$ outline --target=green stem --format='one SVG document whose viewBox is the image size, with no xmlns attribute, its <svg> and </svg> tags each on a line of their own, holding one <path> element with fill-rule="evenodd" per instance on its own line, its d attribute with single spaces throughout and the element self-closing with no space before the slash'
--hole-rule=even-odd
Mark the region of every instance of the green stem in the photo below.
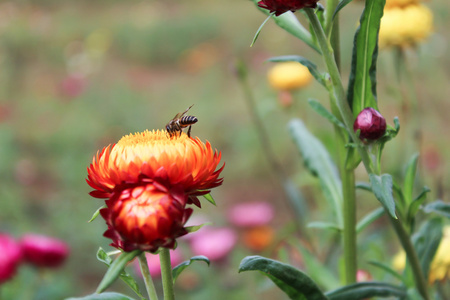
<svg viewBox="0 0 450 300">
<path fill-rule="evenodd" d="M 144 281 L 148 295 L 150 300 L 158 300 L 158 298 L 155 287 L 153 283 L 153 281 L 149 271 L 147 260 L 145 254 L 145 252 L 142 252 L 138 257 L 140 267 L 141 271 Z"/>
<path fill-rule="evenodd" d="M 159 254 L 160 258 L 161 271 L 163 287 L 164 296 L 164 300 L 174 300 L 175 298 L 173 285 L 172 266 L 171 268 L 170 254 L 169 249 L 165 248 L 162 248 Z"/>
<path fill-rule="evenodd" d="M 308 17 L 311 25 L 315 33 L 322 52 L 322 56 L 326 65 L 331 79 L 334 96 L 342 119 L 353 142 L 359 145 L 357 148 L 368 174 L 375 174 L 372 162 L 366 147 L 359 140 L 352 128 L 354 119 L 350 108 L 345 97 L 345 92 L 341 80 L 338 68 L 334 59 L 333 50 L 327 39 L 320 23 L 312 8 L 305 8 Z M 423 275 L 417 255 L 408 235 L 399 220 L 389 216 L 392 224 L 407 255 L 412 268 L 416 285 L 419 291 L 425 300 L 429 300 L 426 282 Z"/>
<path fill-rule="evenodd" d="M 408 234 L 401 223 L 400 219 L 394 219 L 391 215 L 387 214 L 396 232 L 401 244 L 404 249 L 407 256 L 408 261 L 411 267 L 417 289 L 424 299 L 425 300 L 429 300 L 427 285 L 420 263 L 419 259 L 410 238 Z"/>
</svg>

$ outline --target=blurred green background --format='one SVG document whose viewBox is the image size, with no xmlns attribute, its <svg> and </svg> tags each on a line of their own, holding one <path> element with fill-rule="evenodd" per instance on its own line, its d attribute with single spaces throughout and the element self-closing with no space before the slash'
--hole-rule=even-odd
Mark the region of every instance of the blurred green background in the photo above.
<svg viewBox="0 0 450 300">
<path fill-rule="evenodd" d="M 94 258 L 99 245 L 108 250 L 109 240 L 102 237 L 106 224 L 100 219 L 87 224 L 93 212 L 103 203 L 88 196 L 90 189 L 85 182 L 86 169 L 96 152 L 126 134 L 147 129 L 161 129 L 177 113 L 194 104 L 189 113 L 199 118 L 191 133 L 209 142 L 223 154 L 225 183 L 213 192 L 217 208 L 205 203 L 201 213 L 208 215 L 220 226 L 228 225 L 224 213 L 235 203 L 255 200 L 272 202 L 277 212 L 273 227 L 282 230 L 294 222 L 282 190 L 261 148 L 235 72 L 236 61 L 244 61 L 248 67 L 249 79 L 257 100 L 257 111 L 263 120 L 277 158 L 305 196 L 310 208 L 307 221 L 324 220 L 329 214 L 317 181 L 306 172 L 285 127 L 291 117 L 300 117 L 333 153 L 333 131 L 331 126 L 309 108 L 306 99 L 313 97 L 328 105 L 327 95 L 317 82 L 295 93 L 295 104 L 288 109 L 279 106 L 277 92 L 269 87 L 265 77 L 270 64 L 263 62 L 273 55 L 300 54 L 323 66 L 319 56 L 304 44 L 280 29 L 272 22 L 267 23 L 255 45 L 249 47 L 254 34 L 265 18 L 249 0 L 134 1 L 112 0 L 82 1 L 43 0 L 39 1 L 0 1 L 0 230 L 18 237 L 28 232 L 50 235 L 66 240 L 73 251 L 65 267 L 39 276 L 31 270 L 20 271 L 19 280 L 39 282 L 29 299 L 56 299 L 93 293 L 106 268 Z M 432 190 L 429 199 L 448 199 L 449 118 L 450 104 L 447 98 L 450 93 L 449 9 L 447 0 L 435 0 L 425 3 L 434 11 L 436 32 L 419 48 L 407 51 L 407 63 L 415 86 L 411 93 L 406 85 L 399 85 L 394 71 L 395 54 L 388 50 L 380 52 L 378 67 L 378 98 L 380 110 L 392 126 L 393 116 L 399 116 L 402 129 L 397 139 L 386 146 L 383 168 L 401 178 L 403 166 L 414 152 L 421 151 L 420 186 L 426 183 Z M 193 268 L 201 275 L 197 283 L 180 289 L 181 299 L 282 299 L 283 294 L 256 274 L 237 274 L 239 260 L 253 252 L 239 244 L 226 263 L 208 268 L 202 265 Z M 342 69 L 344 80 L 348 77 L 353 36 L 363 5 L 352 2 L 342 13 Z M 361 240 L 362 261 L 371 255 L 382 257 L 387 254 L 379 243 L 392 233 L 381 221 Z M 360 194 L 360 215 L 378 205 L 374 198 Z M 319 245 L 327 245 L 329 235 L 317 230 Z M 117 283 L 113 289 L 128 293 L 123 283 Z M 362 168 L 359 179 L 365 179 Z M 277 250 L 266 254 L 276 256 Z"/>
</svg>

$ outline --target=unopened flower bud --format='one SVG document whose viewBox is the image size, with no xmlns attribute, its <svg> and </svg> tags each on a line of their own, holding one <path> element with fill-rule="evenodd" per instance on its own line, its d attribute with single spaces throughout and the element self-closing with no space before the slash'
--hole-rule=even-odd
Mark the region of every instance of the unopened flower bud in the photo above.
<svg viewBox="0 0 450 300">
<path fill-rule="evenodd" d="M 31 234 L 27 234 L 21 239 L 21 243 L 24 259 L 28 262 L 37 267 L 47 267 L 51 268 L 58 267 L 63 264 L 69 253 L 69 246 L 64 242 L 60 240 L 45 236 Z"/>
<path fill-rule="evenodd" d="M 354 131 L 361 130 L 359 135 L 360 139 L 365 140 L 376 140 L 383 136 L 386 130 L 386 122 L 384 117 L 376 110 L 370 107 L 369 107 L 362 110 L 357 117 L 354 123 L 353 127 Z"/>
<path fill-rule="evenodd" d="M 270 12 L 274 12 L 276 16 L 277 16 L 288 11 L 296 12 L 294 11 L 307 7 L 316 8 L 318 0 L 263 0 L 258 2 L 258 6 L 262 8 L 270 10 Z"/>
</svg>

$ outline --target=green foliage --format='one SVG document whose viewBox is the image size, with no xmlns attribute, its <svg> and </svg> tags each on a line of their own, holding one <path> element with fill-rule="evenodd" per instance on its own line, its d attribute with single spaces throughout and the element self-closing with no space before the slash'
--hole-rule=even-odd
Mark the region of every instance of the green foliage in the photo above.
<svg viewBox="0 0 450 300">
<path fill-rule="evenodd" d="M 318 101 L 314 99 L 308 99 L 308 102 L 311 107 L 314 111 L 320 115 L 325 118 L 333 124 L 341 128 L 345 129 L 345 125 L 335 116 L 330 112 Z"/>
<path fill-rule="evenodd" d="M 437 200 L 426 205 L 423 209 L 426 213 L 435 213 L 443 216 L 450 219 L 450 203 L 446 203 L 441 200 Z"/>
<path fill-rule="evenodd" d="M 314 281 L 313 281 L 304 273 L 289 265 L 270 259 L 259 256 L 248 256 L 241 261 L 239 268 L 239 272 L 250 271 L 260 271 L 269 278 L 282 290 L 288 295 L 290 299 L 297 300 L 326 300 L 327 298 L 319 289 Z"/>
<path fill-rule="evenodd" d="M 362 282 L 346 286 L 326 293 L 326 296 L 331 300 L 360 300 L 365 299 L 371 297 L 403 297 L 406 295 L 406 291 L 401 287 L 381 282 Z"/>
<path fill-rule="evenodd" d="M 365 8 L 360 20 L 360 25 L 355 34 L 352 61 L 351 72 L 349 80 L 348 93 L 348 101 L 355 118 L 365 107 L 372 107 L 378 110 L 376 91 L 376 64 L 378 52 L 378 33 L 380 25 L 380 20 L 383 14 L 385 0 L 367 0 Z"/>
<path fill-rule="evenodd" d="M 119 276 L 122 278 L 127 278 L 128 276 L 126 275 L 122 277 L 121 275 L 124 271 L 124 267 L 137 256 L 141 254 L 141 250 L 135 250 L 131 252 L 124 252 L 115 260 L 110 264 L 108 270 L 105 274 L 102 280 L 98 286 L 96 292 L 101 293 L 107 289 Z M 109 260 L 106 258 L 105 253 L 102 249 L 99 249 L 98 254 L 98 259 L 105 263 L 107 263 Z M 134 280 L 128 280 L 128 279 L 124 281 L 130 285 L 131 284 L 132 289 L 136 291 L 134 285 Z"/>
<path fill-rule="evenodd" d="M 178 277 L 182 272 L 183 271 L 195 261 L 201 261 L 205 262 L 208 266 L 210 265 L 210 261 L 209 260 L 206 256 L 200 255 L 201 256 L 196 256 L 192 257 L 187 261 L 185 261 L 179 264 L 175 267 L 174 267 L 172 271 L 173 280 L 174 284 L 175 282 Z"/>
<path fill-rule="evenodd" d="M 395 212 L 395 203 L 392 192 L 392 187 L 393 183 L 392 180 L 392 176 L 388 174 L 384 174 L 380 176 L 373 174 L 369 174 L 372 192 L 393 218 L 397 218 Z"/>
<path fill-rule="evenodd" d="M 214 199 L 210 193 L 203 195 L 203 197 L 209 202 L 215 206 L 216 206 L 216 203 Z"/>
<path fill-rule="evenodd" d="M 98 294 L 97 293 L 82 297 L 72 298 L 68 298 L 65 300 L 134 300 L 134 299 L 125 295 L 119 293 L 109 292 L 108 293 L 104 293 Z"/>
<path fill-rule="evenodd" d="M 311 134 L 300 119 L 295 119 L 289 122 L 289 128 L 290 134 L 294 141 L 304 161 L 304 164 L 313 175 L 318 177 L 326 198 L 331 202 L 333 211 L 336 215 L 336 219 L 337 225 L 334 227 L 342 228 L 343 224 L 341 208 L 342 202 L 342 191 L 341 182 L 335 166 L 328 152 L 321 142 L 315 136 Z"/>
<path fill-rule="evenodd" d="M 100 210 L 107 207 L 106 205 L 102 205 L 104 206 L 99 207 L 94 213 L 90 220 L 88 222 L 90 223 L 96 219 L 100 213 Z"/>
</svg>

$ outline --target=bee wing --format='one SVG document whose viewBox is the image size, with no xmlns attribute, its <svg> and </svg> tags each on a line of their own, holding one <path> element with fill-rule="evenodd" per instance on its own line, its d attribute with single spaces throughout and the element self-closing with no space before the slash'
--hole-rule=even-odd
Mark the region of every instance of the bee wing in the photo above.
<svg viewBox="0 0 450 300">
<path fill-rule="evenodd" d="M 191 106 L 186 109 L 183 113 L 179 113 L 181 114 L 177 117 L 179 118 L 183 117 L 190 109 L 194 104 L 191 105 Z"/>
</svg>

